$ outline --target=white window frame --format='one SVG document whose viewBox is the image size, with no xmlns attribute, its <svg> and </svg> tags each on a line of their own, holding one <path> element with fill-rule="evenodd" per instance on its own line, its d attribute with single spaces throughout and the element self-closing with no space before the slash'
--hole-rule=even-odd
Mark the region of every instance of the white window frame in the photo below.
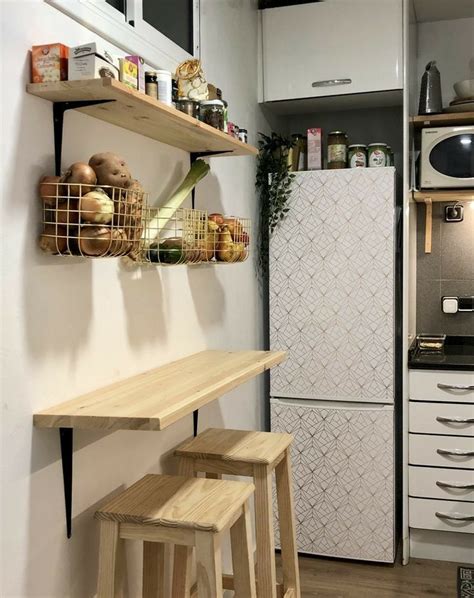
<svg viewBox="0 0 474 598">
<path fill-rule="evenodd" d="M 190 54 L 153 27 L 143 20 L 141 0 L 126 0 L 127 14 L 123 15 L 104 0 L 44 0 L 50 5 L 60 10 L 87 28 L 96 33 L 128 54 L 141 56 L 147 64 L 153 67 L 165 69 L 174 72 L 180 62 L 195 57 L 200 58 L 200 0 L 193 0 L 193 35 L 194 55 Z M 130 25 L 128 21 L 134 21 L 134 26 Z"/>
</svg>

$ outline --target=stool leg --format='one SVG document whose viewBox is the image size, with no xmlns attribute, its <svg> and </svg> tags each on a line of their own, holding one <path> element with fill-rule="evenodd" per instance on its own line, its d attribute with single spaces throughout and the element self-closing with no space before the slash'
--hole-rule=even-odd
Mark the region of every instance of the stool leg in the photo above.
<svg viewBox="0 0 474 598">
<path fill-rule="evenodd" d="M 241 517 L 235 522 L 230 531 L 232 555 L 235 598 L 256 598 L 255 576 L 254 565 L 250 515 L 248 504 L 244 503 Z"/>
<path fill-rule="evenodd" d="M 163 543 L 143 541 L 143 583 L 142 598 L 164 598 L 165 594 L 165 546 Z"/>
<path fill-rule="evenodd" d="M 221 549 L 220 544 L 220 535 L 209 532 L 203 532 L 197 531 L 195 535 L 196 559 L 197 586 L 199 598 L 222 598 L 223 594 L 222 579 Z"/>
<path fill-rule="evenodd" d="M 119 523 L 114 521 L 100 520 L 100 536 L 99 557 L 97 598 L 115 598 L 116 594 L 116 579 L 118 554 L 121 542 L 119 536 Z"/>
<path fill-rule="evenodd" d="M 284 590 L 293 589 L 295 594 L 295 598 L 300 598 L 300 587 L 298 558 L 295 532 L 294 511 L 294 507 L 292 487 L 291 458 L 289 448 L 285 452 L 285 456 L 275 469 L 279 520 L 281 548 L 281 557 L 283 573 L 283 580 Z"/>
<path fill-rule="evenodd" d="M 192 558 L 192 547 L 186 546 L 180 546 L 176 545 L 174 552 L 173 574 L 172 585 L 172 598 L 190 598 L 191 584 Z"/>
<path fill-rule="evenodd" d="M 269 466 L 260 464 L 253 467 L 254 472 L 255 494 L 255 506 L 257 557 L 256 569 L 257 575 L 257 594 L 259 598 L 276 598 L 276 575 L 275 554 L 273 520 L 272 497 L 272 472 Z"/>
</svg>

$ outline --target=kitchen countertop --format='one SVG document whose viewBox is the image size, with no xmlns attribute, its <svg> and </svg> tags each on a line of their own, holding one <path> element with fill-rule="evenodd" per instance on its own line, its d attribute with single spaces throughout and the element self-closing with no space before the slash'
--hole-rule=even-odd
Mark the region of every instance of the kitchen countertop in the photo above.
<svg viewBox="0 0 474 598">
<path fill-rule="evenodd" d="M 410 369 L 451 370 L 474 371 L 474 336 L 447 336 L 445 341 L 444 350 L 438 353 L 431 353 L 421 352 L 416 345 L 416 340 L 414 340 L 409 350 L 409 356 L 408 365 Z"/>
</svg>

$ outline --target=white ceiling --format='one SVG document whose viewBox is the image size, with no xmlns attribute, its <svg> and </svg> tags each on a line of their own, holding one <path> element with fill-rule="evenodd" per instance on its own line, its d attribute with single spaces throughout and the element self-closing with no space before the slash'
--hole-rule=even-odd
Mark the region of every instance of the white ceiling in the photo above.
<svg viewBox="0 0 474 598">
<path fill-rule="evenodd" d="M 417 22 L 427 22 L 474 17 L 474 0 L 413 0 L 415 14 Z"/>
</svg>

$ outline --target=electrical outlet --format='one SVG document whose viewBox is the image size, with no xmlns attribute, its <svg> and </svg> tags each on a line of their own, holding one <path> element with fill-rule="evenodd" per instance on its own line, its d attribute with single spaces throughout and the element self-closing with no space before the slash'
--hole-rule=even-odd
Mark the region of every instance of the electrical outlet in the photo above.
<svg viewBox="0 0 474 598">
<path fill-rule="evenodd" d="M 454 205 L 449 205 L 445 207 L 445 222 L 462 222 L 464 215 L 464 209 L 462 205 L 456 204 Z"/>
</svg>

